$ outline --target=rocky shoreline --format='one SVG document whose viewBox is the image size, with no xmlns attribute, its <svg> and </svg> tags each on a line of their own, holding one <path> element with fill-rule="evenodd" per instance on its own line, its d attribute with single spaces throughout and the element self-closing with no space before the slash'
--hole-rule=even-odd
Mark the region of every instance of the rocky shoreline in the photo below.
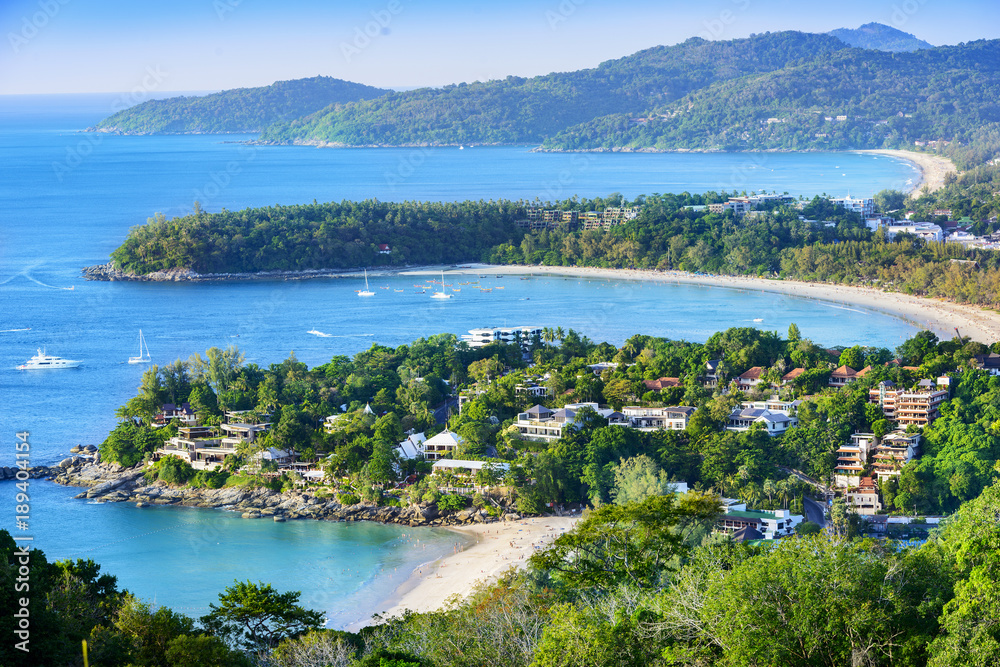
<svg viewBox="0 0 1000 667">
<path fill-rule="evenodd" d="M 166 505 L 229 510 L 240 513 L 246 519 L 271 519 L 276 522 L 305 519 L 345 522 L 358 521 L 371 521 L 412 526 L 448 526 L 496 522 L 496 518 L 474 508 L 453 512 L 441 513 L 434 504 L 411 505 L 407 507 L 360 505 L 343 506 L 334 498 L 317 496 L 309 491 L 293 491 L 282 493 L 259 487 L 226 487 L 215 489 L 171 486 L 159 481 L 149 484 L 144 477 L 145 469 L 142 464 L 129 468 L 79 456 L 63 459 L 57 466 L 31 468 L 28 475 L 33 479 L 44 479 L 66 486 L 87 487 L 74 498 L 100 502 L 133 502 L 138 507 Z M 17 469 L 0 467 L 0 481 L 15 478 Z M 505 514 L 501 519 L 505 521 L 521 519 L 518 514 Z"/>
<path fill-rule="evenodd" d="M 201 274 L 187 268 L 176 268 L 144 274 L 137 274 L 121 271 L 114 267 L 112 263 L 85 267 L 80 271 L 85 279 L 91 281 L 173 282 L 201 282 L 263 280 L 295 280 L 317 278 L 338 278 L 348 276 L 352 272 L 332 269 L 321 269 L 255 272 L 241 273 L 219 273 Z"/>
</svg>

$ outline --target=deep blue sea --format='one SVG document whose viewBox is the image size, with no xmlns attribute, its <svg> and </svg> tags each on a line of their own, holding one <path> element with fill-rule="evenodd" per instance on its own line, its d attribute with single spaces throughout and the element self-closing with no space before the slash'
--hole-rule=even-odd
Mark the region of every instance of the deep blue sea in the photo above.
<svg viewBox="0 0 1000 667">
<path fill-rule="evenodd" d="M 592 338 L 618 344 L 634 332 L 702 342 L 717 329 L 751 325 L 783 332 L 795 321 L 804 335 L 824 344 L 896 346 L 917 327 L 885 314 L 841 304 L 721 288 L 572 278 L 484 279 L 483 284 L 506 287 L 487 293 L 465 289 L 444 303 L 416 293 L 414 277 L 372 278 L 376 298 L 358 300 L 356 280 L 330 280 L 203 284 L 94 283 L 81 280 L 81 267 L 105 262 L 130 228 L 160 211 L 169 216 L 189 212 L 197 199 L 206 210 L 341 199 L 423 200 L 540 199 L 716 190 L 770 190 L 794 194 L 869 195 L 885 188 L 904 188 L 917 174 L 907 161 L 850 153 L 756 154 L 541 154 L 524 147 L 480 147 L 425 149 L 322 149 L 302 147 L 252 147 L 239 143 L 250 136 L 120 137 L 79 132 L 110 113 L 117 95 L 0 97 L 0 431 L 0 465 L 12 465 L 15 431 L 29 431 L 34 464 L 53 464 L 76 443 L 99 443 L 114 425 L 113 410 L 134 394 L 144 367 L 124 363 L 137 349 L 138 329 L 143 329 L 154 363 L 162 364 L 214 346 L 239 345 L 249 360 L 265 366 L 294 354 L 310 366 L 381 343 L 395 346 L 422 336 L 497 324 L 571 327 Z M 139 595 L 196 615 L 235 577 L 268 580 L 285 589 L 304 590 L 304 601 L 329 613 L 334 626 L 366 616 L 418 562 L 450 552 L 456 538 L 446 531 L 425 530 L 404 538 L 405 530 L 382 526 L 252 522 L 221 512 L 86 504 L 70 497 L 77 491 L 39 482 L 32 484 L 34 543 L 52 557 L 92 557 Z M 53 355 L 85 361 L 80 369 L 42 373 L 14 371 L 41 346 Z M 0 489 L 0 528 L 13 526 L 13 485 Z"/>
</svg>

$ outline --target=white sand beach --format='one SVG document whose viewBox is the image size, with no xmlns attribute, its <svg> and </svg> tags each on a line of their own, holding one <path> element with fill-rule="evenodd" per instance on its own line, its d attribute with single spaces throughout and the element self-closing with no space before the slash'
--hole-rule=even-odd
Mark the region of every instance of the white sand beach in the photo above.
<svg viewBox="0 0 1000 667">
<path fill-rule="evenodd" d="M 437 610 L 452 596 L 465 597 L 477 582 L 494 580 L 511 568 L 524 568 L 534 551 L 546 546 L 558 536 L 572 528 L 580 516 L 571 517 L 540 517 L 514 521 L 472 525 L 450 528 L 469 538 L 473 543 L 453 555 L 424 565 L 416 570 L 407 582 L 400 587 L 381 613 L 385 617 L 397 616 L 407 609 L 422 612 Z M 349 629 L 370 625 L 371 621 L 365 621 Z"/>
<path fill-rule="evenodd" d="M 957 167 L 948 159 L 940 156 L 904 150 L 859 150 L 851 152 L 879 155 L 884 155 L 906 160 L 915 164 L 920 172 L 920 178 L 916 181 L 907 194 L 919 193 L 926 186 L 930 192 L 936 191 L 944 185 L 945 177 L 948 173 L 957 173 Z"/>
<path fill-rule="evenodd" d="M 773 292 L 820 300 L 890 314 L 921 328 L 930 330 L 943 339 L 953 338 L 957 327 L 963 336 L 988 344 L 1000 340 L 1000 312 L 938 299 L 920 297 L 862 287 L 745 277 L 697 275 L 678 271 L 661 271 L 575 267 L 470 265 L 466 267 L 448 269 L 447 273 L 473 273 L 482 272 L 511 275 L 552 275 L 604 279 L 694 284 L 735 289 Z M 421 269 L 402 273 L 429 274 L 441 269 Z"/>
</svg>

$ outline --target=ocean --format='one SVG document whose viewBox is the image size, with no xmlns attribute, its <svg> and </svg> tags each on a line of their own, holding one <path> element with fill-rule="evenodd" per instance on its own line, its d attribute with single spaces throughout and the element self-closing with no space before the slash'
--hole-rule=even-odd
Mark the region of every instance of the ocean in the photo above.
<svg viewBox="0 0 1000 667">
<path fill-rule="evenodd" d="M 137 350 L 140 327 L 157 365 L 217 346 L 238 345 L 250 361 L 267 366 L 292 354 L 310 366 L 381 343 L 396 346 L 422 336 L 492 325 L 529 325 L 573 328 L 594 340 L 620 344 L 634 332 L 698 341 L 730 326 L 755 326 L 784 333 L 794 321 L 805 336 L 824 344 L 899 346 L 918 326 L 884 314 L 843 304 L 724 288 L 560 277 L 482 279 L 492 292 L 465 289 L 443 303 L 416 292 L 417 277 L 371 277 L 375 298 L 357 299 L 357 279 L 197 284 L 85 282 L 79 269 L 104 262 L 130 229 L 160 211 L 168 216 L 189 212 L 197 199 L 206 210 L 345 199 L 420 200 L 538 199 L 727 190 L 866 196 L 885 188 L 905 188 L 917 175 L 911 163 L 887 157 L 845 153 L 758 154 L 552 154 L 531 152 L 530 147 L 334 149 L 247 146 L 245 136 L 120 137 L 79 132 L 109 114 L 118 95 L 0 97 L 0 321 L 0 459 L 0 465 L 13 465 L 15 432 L 30 433 L 32 463 L 50 465 L 64 458 L 73 444 L 98 444 L 115 424 L 114 409 L 135 394 L 144 367 L 125 363 Z M 270 581 L 284 589 L 304 590 L 303 600 L 325 610 L 336 628 L 358 619 L 396 586 L 390 574 L 409 573 L 417 563 L 450 552 L 457 538 L 449 531 L 425 529 L 411 536 L 407 529 L 385 526 L 247 521 L 219 511 L 92 505 L 71 498 L 78 491 L 32 482 L 34 543 L 52 558 L 90 557 L 136 594 L 183 611 L 203 609 L 234 578 Z M 41 373 L 14 370 L 37 350 L 85 362 L 79 369 Z M 14 486 L 0 487 L 2 528 L 14 526 Z"/>
</svg>

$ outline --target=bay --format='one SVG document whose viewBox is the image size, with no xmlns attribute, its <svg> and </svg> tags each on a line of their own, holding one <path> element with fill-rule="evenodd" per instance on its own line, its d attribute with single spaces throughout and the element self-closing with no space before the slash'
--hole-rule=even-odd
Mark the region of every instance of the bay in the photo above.
<svg viewBox="0 0 1000 667">
<path fill-rule="evenodd" d="M 79 273 L 82 266 L 104 262 L 130 228 L 158 211 L 172 216 L 190 211 L 196 199 L 208 210 L 343 199 L 452 200 L 508 198 L 545 201 L 573 196 L 748 189 L 804 194 L 868 195 L 884 188 L 903 188 L 916 172 L 909 162 L 860 154 L 544 154 L 522 147 L 338 149 L 246 146 L 240 136 L 121 137 L 78 132 L 110 113 L 117 95 L 0 98 L 0 305 L 0 465 L 12 465 L 14 433 L 30 432 L 33 464 L 55 464 L 77 443 L 99 443 L 114 425 L 113 410 L 134 394 L 144 368 L 125 363 L 138 349 L 138 329 L 143 329 L 155 364 L 162 364 L 214 346 L 239 345 L 250 361 L 266 366 L 294 354 L 309 367 L 377 343 L 396 346 L 426 335 L 503 324 L 572 328 L 593 339 L 618 344 L 635 332 L 699 341 L 729 326 L 753 326 L 783 332 L 795 321 L 804 335 L 824 344 L 897 346 L 917 325 L 853 306 L 771 294 L 695 286 L 557 277 L 482 279 L 489 293 L 465 286 L 448 302 L 434 301 L 413 286 L 423 281 L 411 276 L 373 277 L 374 299 L 356 298 L 361 279 L 198 284 L 84 282 Z M 418 548 L 393 527 L 244 521 L 224 512 L 92 505 L 71 498 L 77 491 L 35 481 L 32 486 L 34 543 L 54 558 L 91 556 L 140 596 L 181 609 L 202 609 L 235 577 L 259 579 L 306 593 L 304 599 L 325 609 L 334 624 L 346 623 L 343 609 L 369 609 L 395 585 L 386 573 L 412 569 L 422 558 L 448 552 L 456 540 L 450 532 L 421 531 Z M 36 349 L 85 362 L 80 369 L 42 373 L 15 371 Z M 7 501 L 0 527 L 13 527 L 13 484 L 0 489 Z M 344 575 L 342 562 L 350 562 L 357 574 Z M 450 277 L 452 284 L 477 279 Z"/>
</svg>

